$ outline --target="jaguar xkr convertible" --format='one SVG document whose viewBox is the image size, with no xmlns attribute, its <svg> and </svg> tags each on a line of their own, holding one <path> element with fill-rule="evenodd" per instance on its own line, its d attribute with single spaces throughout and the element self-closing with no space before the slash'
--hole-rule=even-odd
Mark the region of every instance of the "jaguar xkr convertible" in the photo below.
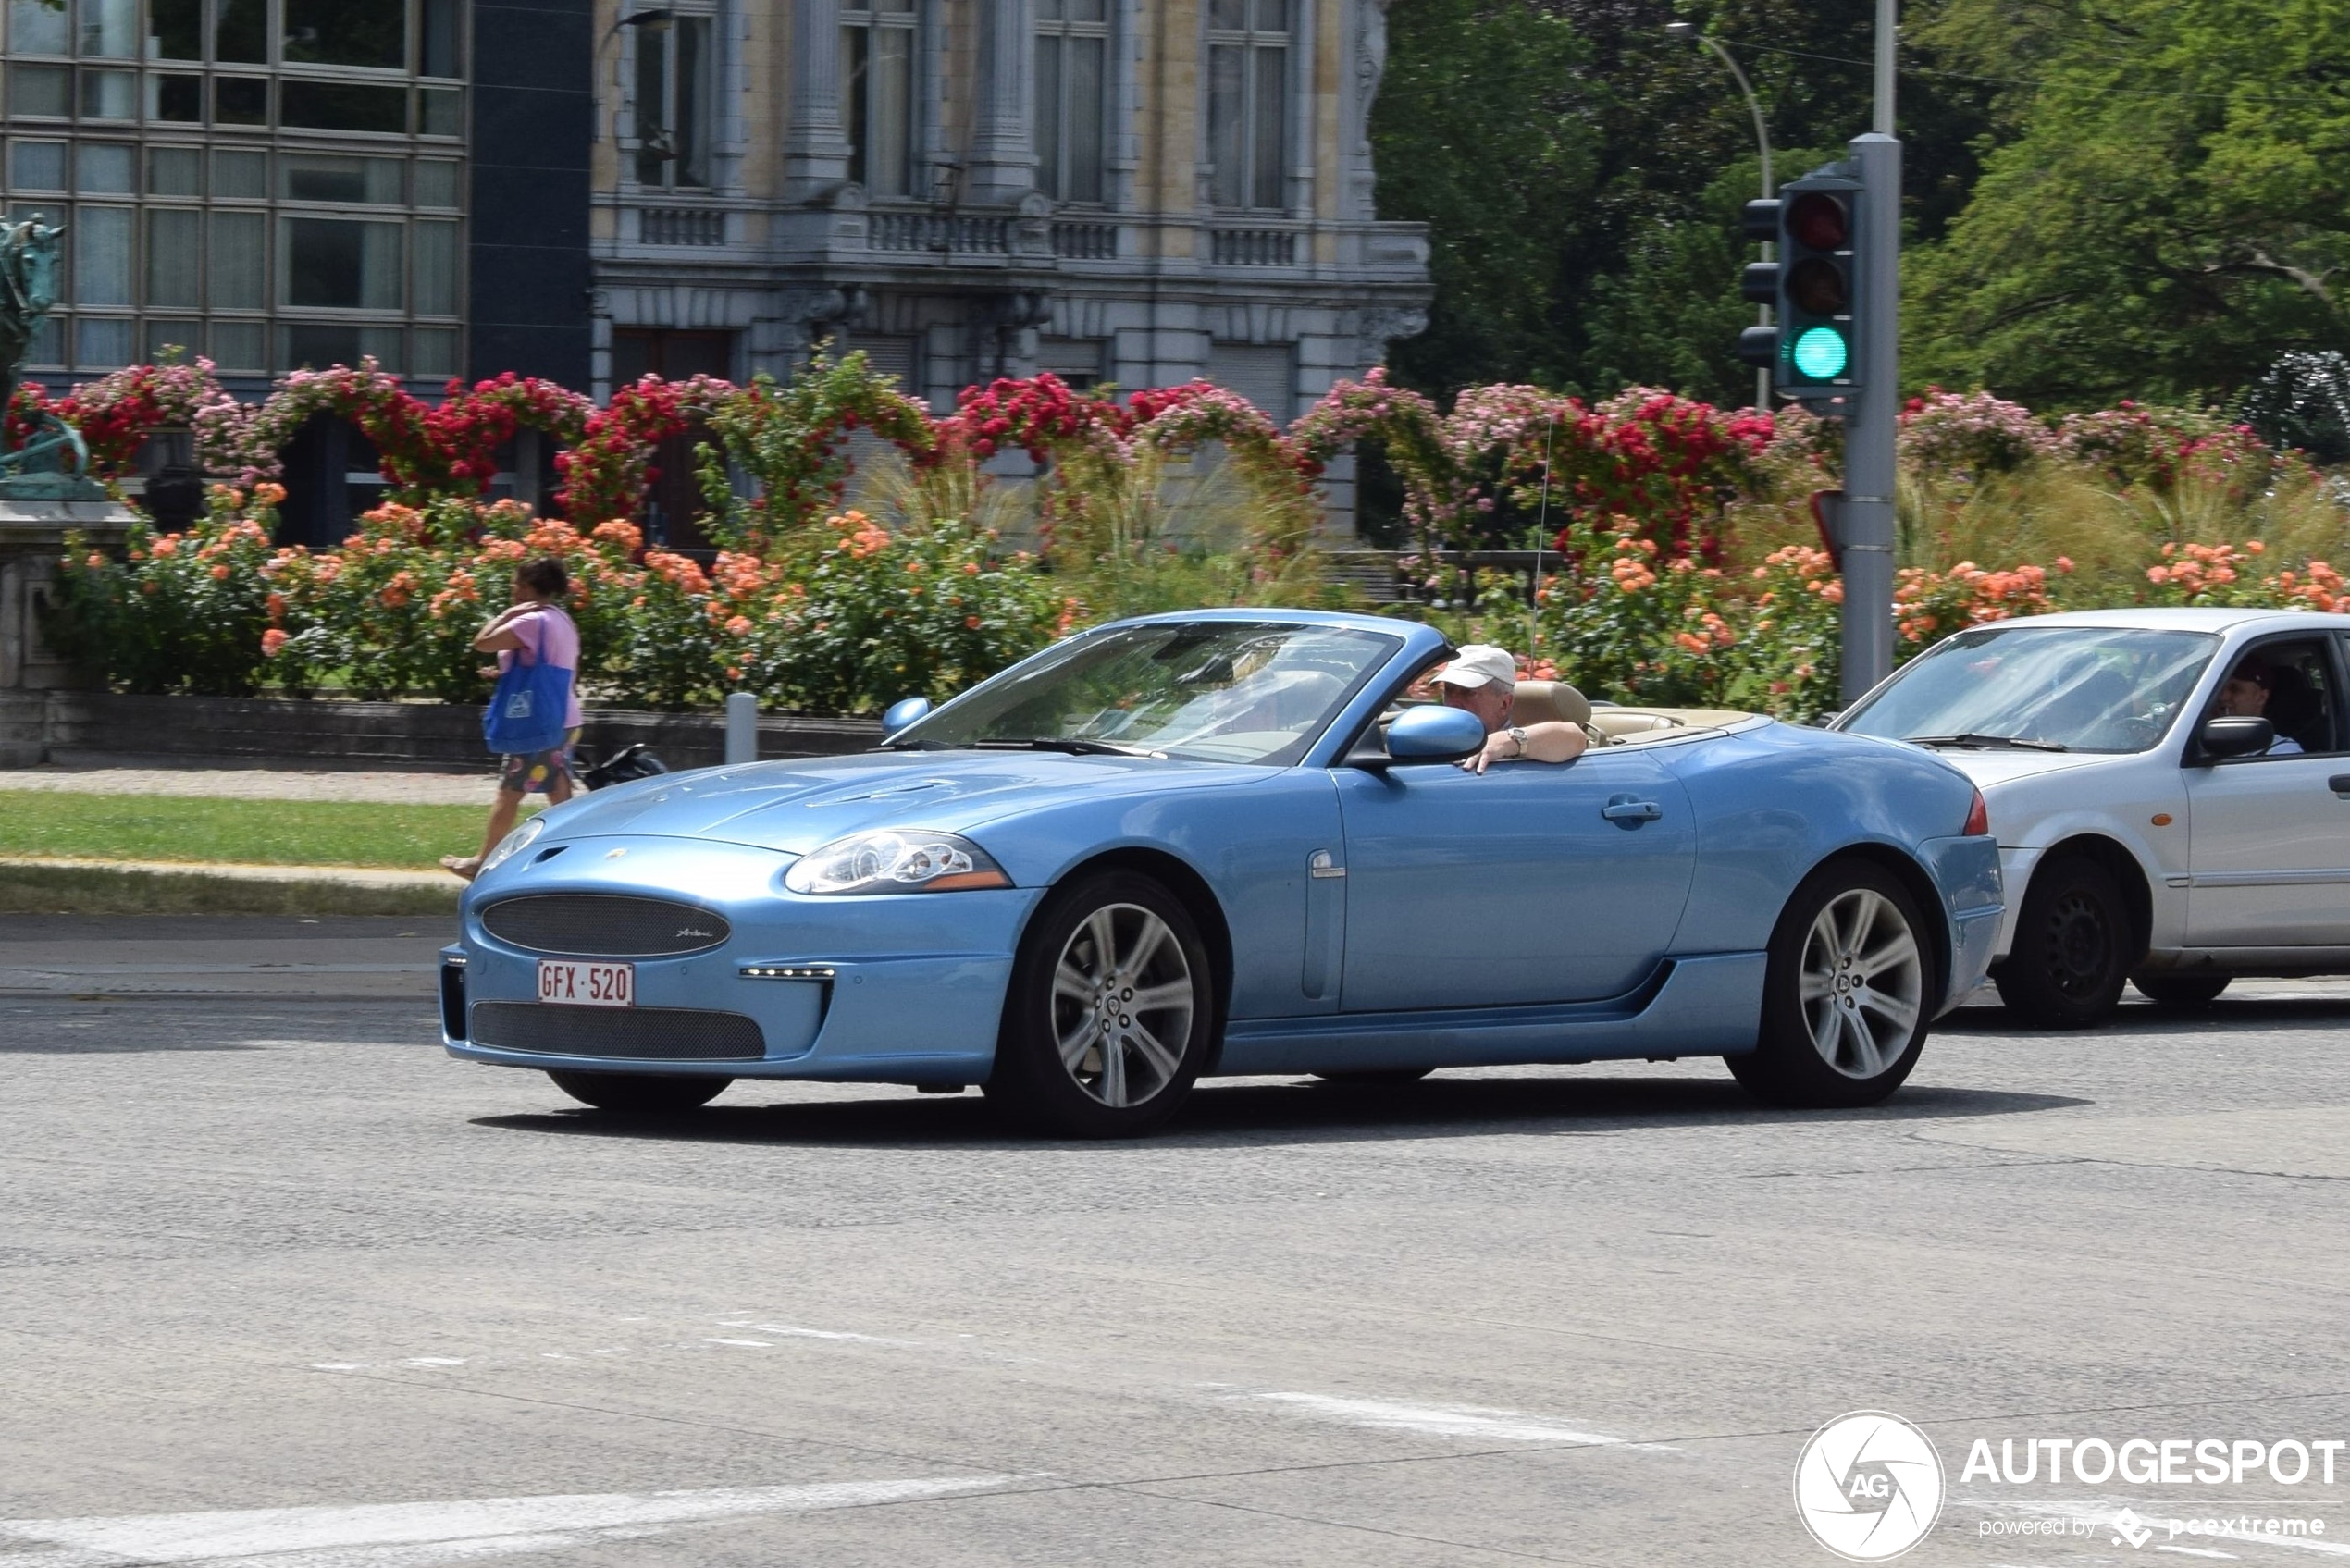
<svg viewBox="0 0 2350 1568">
<path fill-rule="evenodd" d="M 1933 1019 L 1982 982 L 2003 913 L 1998 853 L 1977 790 L 1959 770 L 1918 747 L 1732 712 L 1594 707 L 1564 684 L 1521 683 L 1515 719 L 1582 722 L 1595 743 L 1573 762 L 1456 767 L 1486 741 L 1476 716 L 1411 696 L 1451 649 L 1430 627 L 1366 615 L 1237 609 L 1127 620 L 1070 637 L 938 707 L 900 703 L 874 752 L 656 776 L 550 809 L 501 844 L 468 893 L 441 980 L 446 1047 L 460 1058 L 545 1071 L 572 1097 L 611 1112 L 687 1111 L 740 1078 L 872 1081 L 944 1090 L 977 1085 L 1031 1127 L 1071 1137 L 1137 1134 L 1165 1124 L 1202 1076 L 1294 1074 L 1406 1080 L 1439 1068 L 1718 1055 L 1749 1090 L 1775 1103 L 1851 1106 L 1889 1095 L 1913 1069 Z"/>
</svg>

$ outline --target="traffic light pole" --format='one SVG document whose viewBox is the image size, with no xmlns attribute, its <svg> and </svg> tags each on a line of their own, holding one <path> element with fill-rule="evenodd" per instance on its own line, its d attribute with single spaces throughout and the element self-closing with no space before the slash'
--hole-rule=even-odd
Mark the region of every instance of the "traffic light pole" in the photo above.
<svg viewBox="0 0 2350 1568">
<path fill-rule="evenodd" d="M 1864 187 L 1858 250 L 1865 271 L 1859 279 L 1858 389 L 1848 400 L 1844 500 L 1839 511 L 1842 552 L 1841 693 L 1848 705 L 1892 672 L 1894 632 L 1896 448 L 1900 404 L 1899 375 L 1899 265 L 1901 149 L 1894 136 L 1874 132 L 1853 139 L 1848 145 Z M 1889 117 L 1889 104 L 1880 103 L 1880 121 Z"/>
<path fill-rule="evenodd" d="M 1859 340 L 1860 390 L 1849 402 L 1845 499 L 1841 511 L 1842 542 L 1841 688 L 1847 705 L 1892 672 L 1894 636 L 1893 600 L 1896 543 L 1897 443 L 1900 405 L 1899 373 L 1899 259 L 1900 230 L 1901 149 L 1894 131 L 1899 0 L 1876 0 L 1872 131 L 1847 144 L 1864 188 L 1861 214 Z"/>
</svg>

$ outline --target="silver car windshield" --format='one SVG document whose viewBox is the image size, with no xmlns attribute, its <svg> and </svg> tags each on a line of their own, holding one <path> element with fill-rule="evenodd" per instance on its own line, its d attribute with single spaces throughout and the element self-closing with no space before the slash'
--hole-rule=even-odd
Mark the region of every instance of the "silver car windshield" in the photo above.
<svg viewBox="0 0 2350 1568">
<path fill-rule="evenodd" d="M 1837 729 L 1944 747 L 2133 753 L 2151 748 L 2166 735 L 2220 643 L 2216 636 L 2195 632 L 2110 627 L 1992 627 L 1955 635 L 1909 664 L 1891 684 L 1837 722 Z"/>
<path fill-rule="evenodd" d="M 892 748 L 1029 748 L 1274 765 L 1294 764 L 1369 677 L 1393 657 L 1403 639 L 1357 629 L 1295 623 L 1216 621 L 1132 625 L 1072 640 L 1025 666 L 998 676 L 891 739 Z"/>
</svg>

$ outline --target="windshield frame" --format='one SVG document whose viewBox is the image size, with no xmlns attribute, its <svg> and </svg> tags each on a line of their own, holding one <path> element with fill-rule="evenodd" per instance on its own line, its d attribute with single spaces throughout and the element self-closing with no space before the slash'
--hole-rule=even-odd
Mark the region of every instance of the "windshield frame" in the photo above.
<svg viewBox="0 0 2350 1568">
<path fill-rule="evenodd" d="M 2198 698 L 2227 639 L 2217 632 L 2187 627 L 2135 624 L 2049 624 L 2029 622 L 1989 623 L 1966 628 L 1912 659 L 1836 718 L 1829 729 L 1915 745 L 1918 737 L 1890 735 L 1857 728 L 1855 722 L 1875 710 L 1929 661 L 1987 648 L 2006 637 L 2052 638 L 2068 636 L 2087 641 L 2132 636 L 2172 639 L 2201 648 L 2201 661 L 2184 683 L 2178 702 L 2160 726 L 2143 745 L 2122 747 L 2081 746 L 2063 738 L 2063 754 L 2089 757 L 2142 756 L 2161 748 L 2177 730 L 2182 717 L 2200 710 Z M 1919 731 L 1920 737 L 1950 733 L 1946 727 Z M 2017 749 L 2034 751 L 2043 749 L 2025 745 Z"/>
<path fill-rule="evenodd" d="M 1260 613 L 1157 617 L 1117 622 L 1089 629 L 1055 643 L 954 697 L 883 742 L 882 749 L 915 753 L 930 747 L 945 750 L 993 750 L 1018 747 L 1012 738 L 933 739 L 922 733 L 969 708 L 992 689 L 1035 681 L 1077 661 L 1109 638 L 1138 638 L 1154 634 L 1197 632 L 1228 634 L 1334 633 L 1362 638 L 1371 654 L 1319 717 L 1280 747 L 1256 758 L 1190 755 L 1181 748 L 1103 745 L 1101 751 L 1149 760 L 1280 769 L 1301 765 L 1323 745 L 1335 727 L 1343 726 L 1367 689 L 1379 684 L 1412 643 L 1405 627 L 1367 624 L 1354 619 L 1268 611 Z M 1036 737 L 1038 750 L 1058 749 L 1049 737 Z"/>
</svg>

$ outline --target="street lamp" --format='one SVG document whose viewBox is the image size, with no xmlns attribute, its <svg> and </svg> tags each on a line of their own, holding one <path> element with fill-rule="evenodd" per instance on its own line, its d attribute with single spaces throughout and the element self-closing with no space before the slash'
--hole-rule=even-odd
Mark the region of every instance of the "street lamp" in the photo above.
<svg viewBox="0 0 2350 1568">
<path fill-rule="evenodd" d="M 1738 83 L 1750 115 L 1760 152 L 1762 195 L 1766 200 L 1775 193 L 1772 153 L 1765 119 L 1747 76 L 1734 56 L 1717 41 L 1699 31 L 1695 22 L 1676 21 L 1665 25 L 1666 35 L 1679 40 L 1693 40 L 1711 51 L 1729 70 Z M 1754 408 L 1766 413 L 1771 405 L 1771 374 L 1767 368 L 1758 370 Z M 1758 323 L 1766 327 L 1772 324 L 1772 308 L 1766 304 L 1759 307 Z M 1762 247 L 1762 261 L 1773 260 L 1775 247 L 1766 241 Z"/>
</svg>

